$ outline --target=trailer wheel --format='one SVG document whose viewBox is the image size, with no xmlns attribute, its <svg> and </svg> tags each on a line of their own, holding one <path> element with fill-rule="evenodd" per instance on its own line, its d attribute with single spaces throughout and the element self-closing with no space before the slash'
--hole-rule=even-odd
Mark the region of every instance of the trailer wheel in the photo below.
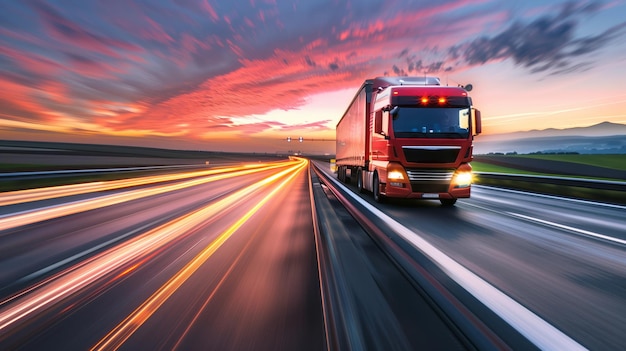
<svg viewBox="0 0 626 351">
<path fill-rule="evenodd" d="M 457 199 L 455 198 L 451 198 L 453 199 L 440 199 L 441 204 L 445 207 L 449 207 L 453 206 L 456 203 Z"/>
<path fill-rule="evenodd" d="M 373 196 L 375 201 L 379 203 L 383 203 L 385 198 L 384 197 L 384 196 L 380 194 L 380 184 L 379 180 L 378 175 L 379 174 L 375 173 L 373 179 Z"/>
<path fill-rule="evenodd" d="M 359 193 L 363 193 L 364 188 L 363 187 L 362 171 L 361 168 L 358 168 L 356 178 L 357 176 L 357 189 Z"/>
</svg>

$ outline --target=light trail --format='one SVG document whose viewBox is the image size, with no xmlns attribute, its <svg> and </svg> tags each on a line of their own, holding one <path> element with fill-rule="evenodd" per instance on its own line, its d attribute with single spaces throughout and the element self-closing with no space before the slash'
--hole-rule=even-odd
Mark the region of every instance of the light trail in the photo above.
<svg viewBox="0 0 626 351">
<path fill-rule="evenodd" d="M 39 209 L 12 214 L 0 217 L 0 231 L 45 220 L 73 214 L 129 201 L 149 196 L 156 195 L 219 180 L 287 166 L 287 162 L 273 165 L 266 165 L 260 168 L 240 167 L 232 170 L 227 173 L 220 173 L 179 183 L 157 186 L 147 189 L 138 189 L 116 194 L 106 195 L 91 199 L 77 201 L 60 205 L 47 207 Z"/>
<path fill-rule="evenodd" d="M 281 171 L 187 215 L 169 222 L 64 270 L 26 290 L 1 302 L 0 308 L 0 340 L 8 334 L 9 329 L 21 325 L 50 307 L 61 302 L 97 281 L 118 270 L 128 271 L 129 267 L 136 269 L 136 265 L 155 252 L 196 229 L 212 221 L 215 216 L 231 210 L 253 193 L 292 173 L 287 179 L 293 178 L 297 172 L 306 166 L 307 161 L 303 160 L 286 169 Z M 257 205 L 219 237 L 154 295 L 148 304 L 151 308 L 160 306 L 162 297 L 171 295 L 175 286 L 179 286 L 189 274 L 197 269 L 200 261 L 204 262 L 213 252 L 262 205 L 272 197 L 268 195 Z M 286 180 L 269 194 L 274 194 L 287 183 Z"/>
<path fill-rule="evenodd" d="M 156 292 L 151 296 L 137 309 L 95 345 L 90 350 L 116 350 L 158 310 L 196 270 L 200 268 L 219 248 L 227 240 L 250 218 L 262 207 L 269 201 L 297 175 L 306 166 L 306 162 L 297 165 L 297 169 L 287 170 L 290 174 L 277 186 L 267 195 L 225 231 L 218 236 L 210 245 L 205 248 Z M 278 174 L 262 181 L 263 185 L 269 185 L 279 180 L 285 174 Z"/>
<path fill-rule="evenodd" d="M 169 181 L 180 180 L 188 178 L 201 177 L 210 175 L 237 171 L 242 169 L 263 168 L 268 167 L 268 163 L 247 165 L 237 167 L 233 167 L 217 168 L 209 170 L 143 177 L 108 181 L 102 181 L 31 189 L 4 192 L 0 193 L 0 206 L 5 206 L 13 204 L 37 201 L 60 197 L 76 195 L 92 192 L 104 191 Z"/>
</svg>

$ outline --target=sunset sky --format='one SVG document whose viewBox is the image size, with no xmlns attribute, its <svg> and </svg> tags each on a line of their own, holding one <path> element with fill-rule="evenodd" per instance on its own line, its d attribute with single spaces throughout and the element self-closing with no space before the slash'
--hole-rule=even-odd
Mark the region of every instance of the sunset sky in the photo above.
<svg viewBox="0 0 626 351">
<path fill-rule="evenodd" d="M 386 75 L 432 75 L 451 85 L 472 83 L 474 104 L 482 111 L 484 135 L 534 129 L 587 126 L 606 121 L 626 124 L 626 0 L 604 1 L 484 1 L 452 0 L 443 1 L 319 0 L 219 0 L 68 0 L 50 1 L 3 1 L 0 17 L 0 139 L 79 142 L 223 151 L 283 152 L 287 150 L 334 154 L 335 142 L 309 140 L 335 138 L 335 126 L 363 79 Z M 284 141 L 289 136 L 306 138 L 304 143 Z"/>
</svg>

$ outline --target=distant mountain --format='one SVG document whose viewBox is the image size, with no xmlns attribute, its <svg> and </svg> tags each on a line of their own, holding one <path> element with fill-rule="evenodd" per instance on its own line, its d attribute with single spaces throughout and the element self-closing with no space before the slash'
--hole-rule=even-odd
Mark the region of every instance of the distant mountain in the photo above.
<svg viewBox="0 0 626 351">
<path fill-rule="evenodd" d="M 592 126 L 562 129 L 555 129 L 535 130 L 480 136 L 476 138 L 474 150 L 478 154 L 515 152 L 519 153 L 542 152 L 565 152 L 617 154 L 626 153 L 626 125 L 608 122 L 603 122 Z"/>
</svg>

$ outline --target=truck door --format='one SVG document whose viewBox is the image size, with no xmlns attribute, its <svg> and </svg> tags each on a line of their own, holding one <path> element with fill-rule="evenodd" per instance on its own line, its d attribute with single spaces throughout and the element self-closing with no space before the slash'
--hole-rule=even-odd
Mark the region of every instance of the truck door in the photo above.
<svg viewBox="0 0 626 351">
<path fill-rule="evenodd" d="M 379 110 L 374 112 L 374 133 L 372 133 L 372 145 L 371 152 L 372 160 L 383 160 L 385 161 L 389 159 L 387 144 L 388 144 L 389 130 L 389 113 L 390 112 L 386 111 Z"/>
</svg>

